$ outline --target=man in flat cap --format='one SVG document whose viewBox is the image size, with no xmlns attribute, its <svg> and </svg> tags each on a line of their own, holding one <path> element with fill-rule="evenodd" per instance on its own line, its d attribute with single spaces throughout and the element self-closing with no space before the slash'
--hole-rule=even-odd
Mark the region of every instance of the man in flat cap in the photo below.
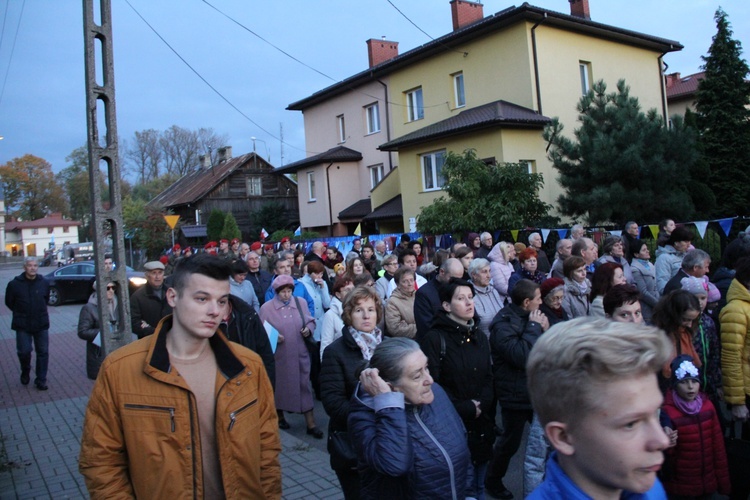
<svg viewBox="0 0 750 500">
<path fill-rule="evenodd" d="M 139 339 L 154 333 L 156 327 L 161 319 L 171 313 L 172 309 L 166 299 L 166 293 L 167 287 L 164 282 L 164 273 L 165 267 L 160 261 L 149 261 L 144 266 L 144 273 L 147 283 L 133 293 L 130 299 L 132 329 Z"/>
</svg>

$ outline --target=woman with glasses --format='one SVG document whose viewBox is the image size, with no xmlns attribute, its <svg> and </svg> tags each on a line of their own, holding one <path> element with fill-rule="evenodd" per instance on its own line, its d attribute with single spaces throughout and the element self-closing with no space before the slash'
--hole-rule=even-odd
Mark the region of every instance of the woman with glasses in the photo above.
<svg viewBox="0 0 750 500">
<path fill-rule="evenodd" d="M 98 312 L 98 300 L 96 290 L 93 291 L 87 304 L 80 310 L 78 326 L 78 336 L 87 342 L 86 353 L 86 367 L 87 377 L 93 380 L 96 379 L 102 362 L 105 356 L 101 346 L 101 324 Z M 106 291 L 105 320 L 109 323 L 112 330 L 117 330 L 119 316 L 117 310 L 118 302 L 116 292 L 117 288 L 115 282 L 108 282 Z M 94 282 L 94 289 L 97 283 Z"/>
<path fill-rule="evenodd" d="M 395 254 L 390 254 L 383 259 L 382 264 L 382 270 L 383 272 L 380 278 L 376 281 L 375 286 L 377 292 L 383 301 L 386 301 L 391 295 L 388 293 L 390 280 L 394 278 L 395 273 L 398 268 L 398 258 Z"/>
<path fill-rule="evenodd" d="M 540 288 L 541 292 L 542 302 L 540 306 L 540 310 L 548 319 L 550 327 L 560 322 L 570 319 L 562 306 L 563 300 L 565 296 L 565 283 L 563 279 L 559 278 L 549 278 L 542 283 Z"/>
</svg>

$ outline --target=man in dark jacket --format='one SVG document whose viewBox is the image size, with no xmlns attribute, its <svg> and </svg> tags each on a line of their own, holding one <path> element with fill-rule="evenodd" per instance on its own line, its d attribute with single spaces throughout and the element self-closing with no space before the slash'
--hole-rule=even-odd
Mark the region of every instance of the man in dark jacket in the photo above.
<svg viewBox="0 0 750 500">
<path fill-rule="evenodd" d="M 273 279 L 273 275 L 261 268 L 261 257 L 257 252 L 252 251 L 248 253 L 246 262 L 247 262 L 249 270 L 246 279 L 252 283 L 255 292 L 261 306 L 265 303 L 265 295 Z"/>
<path fill-rule="evenodd" d="M 164 264 L 158 261 L 149 261 L 144 266 L 144 273 L 147 283 L 133 293 L 130 299 L 132 329 L 139 339 L 154 333 L 156 327 L 161 319 L 173 312 L 166 299 L 166 292 L 168 287 L 164 282 Z"/>
<path fill-rule="evenodd" d="M 701 249 L 694 249 L 687 252 L 682 261 L 681 268 L 667 283 L 661 295 L 666 295 L 672 291 L 681 289 L 681 280 L 690 276 L 699 278 L 703 278 L 709 271 L 711 260 L 710 255 Z"/>
<path fill-rule="evenodd" d="M 49 330 L 49 317 L 47 309 L 47 303 L 49 299 L 49 284 L 44 278 L 38 275 L 38 262 L 36 257 L 27 257 L 24 261 L 24 272 L 9 282 L 6 287 L 5 304 L 13 313 L 11 328 L 16 332 L 16 343 L 18 356 L 21 367 L 21 383 L 26 386 L 30 380 L 30 368 L 32 349 L 36 348 L 36 374 L 35 385 L 37 389 L 43 391 L 48 389 L 47 385 Z"/>
<path fill-rule="evenodd" d="M 506 473 L 511 459 L 519 448 L 524 428 L 526 422 L 531 422 L 533 413 L 527 386 L 525 366 L 533 345 L 549 326 L 547 318 L 539 309 L 542 302 L 539 284 L 522 278 L 516 285 L 511 293 L 512 302 L 498 313 L 492 323 L 490 341 L 493 364 L 493 375 L 495 396 L 501 407 L 503 430 L 494 447 L 494 456 L 490 464 L 486 480 L 487 489 L 494 497 L 507 500 L 512 499 L 514 495 L 503 485 L 503 479 Z"/>
<path fill-rule="evenodd" d="M 421 342 L 422 338 L 427 334 L 438 311 L 442 309 L 439 293 L 440 286 L 449 282 L 451 278 L 462 278 L 464 271 L 462 263 L 457 258 L 448 258 L 440 267 L 437 276 L 418 289 L 415 295 L 414 308 L 414 313 L 417 330 L 416 341 Z"/>
<path fill-rule="evenodd" d="M 229 315 L 221 325 L 224 330 L 228 339 L 238 343 L 251 350 L 260 356 L 272 385 L 275 389 L 275 357 L 268 336 L 257 312 L 251 305 L 234 295 L 229 295 L 230 308 Z"/>
</svg>

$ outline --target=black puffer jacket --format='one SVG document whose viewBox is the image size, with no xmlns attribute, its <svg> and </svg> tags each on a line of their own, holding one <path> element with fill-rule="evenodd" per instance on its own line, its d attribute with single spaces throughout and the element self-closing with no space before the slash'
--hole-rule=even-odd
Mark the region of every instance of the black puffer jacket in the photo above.
<svg viewBox="0 0 750 500">
<path fill-rule="evenodd" d="M 166 299 L 166 293 L 168 286 L 164 283 L 161 288 L 161 298 L 156 295 L 153 288 L 149 285 L 145 284 L 133 293 L 130 298 L 132 331 L 137 335 L 139 339 L 154 333 L 156 327 L 162 319 L 172 313 L 172 308 L 168 303 Z M 150 326 L 144 328 L 140 326 L 143 320 Z"/>
<path fill-rule="evenodd" d="M 525 368 L 528 357 L 533 346 L 543 332 L 540 324 L 529 320 L 529 313 L 515 304 L 509 304 L 498 313 L 490 328 L 491 332 L 490 341 L 493 364 L 495 396 L 502 407 L 509 409 L 528 410 L 532 409 L 527 387 L 527 381 Z"/>
<path fill-rule="evenodd" d="M 236 296 L 230 295 L 229 298 L 232 309 L 228 324 L 222 326 L 229 340 L 236 342 L 253 351 L 260 356 L 272 385 L 275 390 L 275 357 L 267 334 L 259 315 L 251 305 Z"/>
<path fill-rule="evenodd" d="M 328 450 L 331 455 L 331 466 L 335 471 L 343 466 L 343 457 L 336 456 L 331 444 L 332 434 L 347 431 L 347 421 L 349 414 L 351 398 L 356 390 L 358 380 L 355 372 L 365 363 L 361 350 L 354 340 L 347 326 L 342 329 L 342 336 L 338 338 L 324 350 L 319 378 L 321 398 L 325 410 L 329 417 L 329 424 L 328 429 L 329 441 Z"/>
<path fill-rule="evenodd" d="M 439 311 L 430 330 L 420 344 L 427 358 L 431 376 L 445 390 L 467 429 L 469 449 L 474 463 L 480 464 L 488 461 L 492 455 L 492 447 L 495 439 L 494 424 L 495 413 L 492 386 L 492 372 L 489 341 L 476 324 L 468 325 L 458 323 L 452 320 L 445 311 Z M 476 417 L 476 407 L 472 400 L 480 401 L 481 416 Z M 444 355 L 441 356 L 442 347 L 441 336 L 444 341 Z"/>
<path fill-rule="evenodd" d="M 49 297 L 49 284 L 44 278 L 37 274 L 33 280 L 26 278 L 25 273 L 21 273 L 7 284 L 5 298 L 5 304 L 13 313 L 11 329 L 15 331 L 38 332 L 49 329 L 49 317 L 47 309 L 47 304 Z"/>
</svg>

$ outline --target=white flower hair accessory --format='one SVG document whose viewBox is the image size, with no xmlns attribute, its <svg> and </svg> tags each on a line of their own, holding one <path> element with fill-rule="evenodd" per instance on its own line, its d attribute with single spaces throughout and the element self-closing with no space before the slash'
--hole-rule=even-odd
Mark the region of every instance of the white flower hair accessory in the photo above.
<svg viewBox="0 0 750 500">
<path fill-rule="evenodd" d="M 683 380 L 687 378 L 692 378 L 697 379 L 699 374 L 698 370 L 692 362 L 688 360 L 683 360 L 680 364 L 678 368 L 675 373 L 677 380 Z"/>
</svg>

